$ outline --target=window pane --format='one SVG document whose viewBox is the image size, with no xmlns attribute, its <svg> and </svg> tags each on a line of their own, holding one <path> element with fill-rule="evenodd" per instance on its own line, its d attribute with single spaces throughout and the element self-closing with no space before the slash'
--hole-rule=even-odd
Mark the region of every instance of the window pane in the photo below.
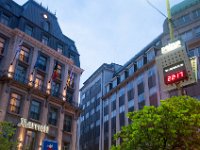
<svg viewBox="0 0 200 150">
<path fill-rule="evenodd" d="M 42 39 L 42 43 L 46 45 L 48 45 L 49 38 L 45 36 L 43 36 Z"/>
<path fill-rule="evenodd" d="M 0 38 L 0 55 L 3 54 L 4 50 L 5 42 L 5 38 L 4 40 L 1 36 Z"/>
<path fill-rule="evenodd" d="M 20 112 L 20 106 L 21 100 L 21 96 L 15 93 L 11 93 L 11 97 L 10 102 L 9 110 L 14 113 L 19 114 Z"/>
<path fill-rule="evenodd" d="M 25 33 L 29 34 L 28 35 L 32 36 L 33 30 L 33 28 L 31 26 L 27 25 L 25 27 Z"/>
<path fill-rule="evenodd" d="M 56 108 L 52 108 L 51 106 L 49 114 L 49 118 L 48 123 L 52 125 L 56 126 L 58 117 L 58 110 Z"/>
<path fill-rule="evenodd" d="M 8 26 L 9 22 L 9 16 L 8 16 L 4 14 L 2 14 L 1 19 L 1 23 Z"/>
<path fill-rule="evenodd" d="M 28 63 L 29 59 L 29 57 L 30 49 L 29 49 L 26 47 L 22 46 L 21 50 L 20 51 L 19 60 L 23 61 L 27 63 Z"/>
<path fill-rule="evenodd" d="M 41 103 L 37 101 L 35 101 L 33 100 L 31 104 L 30 113 L 30 118 L 37 120 L 39 120 L 40 114 L 40 109 Z"/>
</svg>

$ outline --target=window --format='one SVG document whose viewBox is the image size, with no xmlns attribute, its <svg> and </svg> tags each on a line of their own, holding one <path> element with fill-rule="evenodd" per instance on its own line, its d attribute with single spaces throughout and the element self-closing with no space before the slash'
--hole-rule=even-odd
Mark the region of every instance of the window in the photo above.
<svg viewBox="0 0 200 150">
<path fill-rule="evenodd" d="M 32 36 L 33 32 L 33 27 L 32 27 L 28 25 L 26 25 L 25 28 L 25 33 L 26 33 L 31 36 Z"/>
<path fill-rule="evenodd" d="M 59 44 L 58 43 L 57 50 L 58 52 L 62 54 L 63 52 L 63 46 Z"/>
<path fill-rule="evenodd" d="M 70 150 L 70 143 L 65 143 L 63 147 L 63 150 Z"/>
<path fill-rule="evenodd" d="M 43 25 L 43 27 L 45 31 L 49 31 L 50 29 L 50 23 L 47 21 L 45 21 Z"/>
<path fill-rule="evenodd" d="M 116 110 L 115 110 L 111 112 L 111 118 L 115 117 L 116 115 Z"/>
<path fill-rule="evenodd" d="M 94 114 L 94 110 L 93 108 L 90 112 L 90 115 L 93 115 Z"/>
<path fill-rule="evenodd" d="M 2 14 L 1 19 L 1 23 L 7 26 L 9 25 L 9 16 L 8 16 L 4 14 Z"/>
<path fill-rule="evenodd" d="M 119 112 L 121 113 L 125 111 L 125 106 L 123 105 L 119 107 Z"/>
<path fill-rule="evenodd" d="M 48 58 L 42 55 L 40 55 L 37 63 L 37 67 L 40 69 L 44 71 L 46 71 L 47 59 Z"/>
<path fill-rule="evenodd" d="M 138 89 L 138 95 L 142 94 L 143 92 L 144 94 L 144 85 L 142 81 L 141 83 L 140 83 L 137 85 Z"/>
<path fill-rule="evenodd" d="M 58 97 L 59 96 L 60 84 L 61 83 L 53 82 L 52 83 L 52 95 Z"/>
<path fill-rule="evenodd" d="M 58 78 L 62 79 L 61 78 L 62 72 L 62 66 L 59 64 L 57 64 L 57 68 Z"/>
<path fill-rule="evenodd" d="M 130 72 L 128 74 L 130 75 L 128 76 L 133 75 L 134 71 L 134 65 L 133 65 L 129 68 L 128 72 Z"/>
<path fill-rule="evenodd" d="M 148 52 L 147 53 L 147 61 L 149 62 L 155 58 L 155 52 L 156 51 L 152 50 Z"/>
<path fill-rule="evenodd" d="M 143 65 L 143 57 L 141 58 L 137 61 L 137 69 L 141 68 Z"/>
<path fill-rule="evenodd" d="M 49 115 L 48 123 L 55 126 L 57 125 L 58 113 L 58 109 L 51 107 L 50 106 Z"/>
<path fill-rule="evenodd" d="M 35 120 L 39 120 L 40 116 L 41 103 L 37 101 L 33 100 L 31 103 L 30 114 L 30 118 Z"/>
<path fill-rule="evenodd" d="M 42 43 L 46 45 L 48 45 L 49 39 L 48 37 L 43 35 L 42 38 Z"/>
<path fill-rule="evenodd" d="M 113 82 L 113 88 L 117 86 L 117 80 L 116 78 Z"/>
<path fill-rule="evenodd" d="M 35 83 L 34 87 L 41 90 L 43 86 L 44 82 L 44 76 L 40 75 L 41 74 L 36 74 Z"/>
<path fill-rule="evenodd" d="M 128 108 L 135 106 L 134 105 L 134 100 L 130 100 L 128 103 Z"/>
<path fill-rule="evenodd" d="M 181 34 L 181 38 L 183 41 L 187 41 L 192 39 L 193 35 L 191 30 L 189 31 L 187 31 Z"/>
<path fill-rule="evenodd" d="M 123 72 L 120 76 L 120 82 L 122 82 L 125 78 L 125 72 Z"/>
<path fill-rule="evenodd" d="M 69 71 L 68 72 L 67 85 L 68 87 L 73 88 L 75 84 L 75 79 L 76 75 L 73 71 L 73 70 Z"/>
<path fill-rule="evenodd" d="M 15 93 L 11 93 L 10 103 L 9 107 L 9 111 L 14 113 L 19 114 L 20 113 L 21 99 L 22 99 L 21 95 Z"/>
<path fill-rule="evenodd" d="M 198 10 L 193 11 L 193 18 L 195 19 L 199 17 L 200 17 L 200 9 L 196 9 Z"/>
<path fill-rule="evenodd" d="M 64 121 L 64 125 L 63 130 L 68 132 L 72 132 L 71 131 L 72 117 L 67 115 L 65 115 Z"/>
<path fill-rule="evenodd" d="M 96 126 L 99 126 L 100 124 L 100 120 L 97 120 L 96 122 Z"/>
<path fill-rule="evenodd" d="M 110 116 L 106 115 L 104 117 L 104 122 L 108 121 L 109 117 Z"/>
<path fill-rule="evenodd" d="M 15 74 L 14 75 L 14 79 L 20 82 L 25 83 L 26 73 L 26 68 L 23 66 L 19 64 L 18 64 L 16 68 Z"/>
<path fill-rule="evenodd" d="M 195 36 L 199 37 L 200 35 L 200 26 L 196 28 L 195 29 Z"/>
<path fill-rule="evenodd" d="M 29 57 L 30 49 L 29 49 L 26 47 L 22 46 L 21 51 L 20 49 L 19 60 L 27 63 L 28 63 L 29 59 Z"/>
<path fill-rule="evenodd" d="M 71 103 L 73 100 L 74 91 L 69 89 L 68 87 L 67 90 L 67 96 L 66 94 L 67 101 Z"/>
<path fill-rule="evenodd" d="M 36 146 L 36 132 L 28 130 L 27 129 L 25 140 L 25 145 L 26 149 L 30 150 L 34 150 Z"/>
<path fill-rule="evenodd" d="M 176 27 L 189 23 L 191 20 L 190 15 L 188 14 L 183 16 L 182 16 L 174 21 L 174 23 Z"/>
<path fill-rule="evenodd" d="M 4 40 L 1 36 L 0 39 L 0 55 L 3 54 L 5 45 L 5 38 Z"/>
</svg>

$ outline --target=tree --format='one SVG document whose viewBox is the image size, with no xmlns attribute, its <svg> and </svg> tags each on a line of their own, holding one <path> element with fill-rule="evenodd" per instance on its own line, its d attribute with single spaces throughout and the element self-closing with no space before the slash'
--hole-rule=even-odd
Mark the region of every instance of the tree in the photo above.
<svg viewBox="0 0 200 150">
<path fill-rule="evenodd" d="M 11 148 L 15 148 L 17 146 L 17 142 L 13 141 L 12 140 L 13 135 L 15 134 L 15 130 L 17 130 L 12 126 L 14 125 L 8 122 L 0 122 L 0 150 L 10 150 Z"/>
<path fill-rule="evenodd" d="M 181 96 L 177 97 L 173 97 L 161 101 L 161 105 L 159 107 L 149 106 L 145 106 L 144 109 L 137 111 L 128 113 L 128 118 L 133 122 L 127 126 L 123 127 L 122 130 L 115 135 L 115 140 L 119 139 L 122 140 L 121 145 L 112 146 L 111 150 L 177 150 L 200 150 L 200 101 L 197 100 L 188 96 Z"/>
</svg>

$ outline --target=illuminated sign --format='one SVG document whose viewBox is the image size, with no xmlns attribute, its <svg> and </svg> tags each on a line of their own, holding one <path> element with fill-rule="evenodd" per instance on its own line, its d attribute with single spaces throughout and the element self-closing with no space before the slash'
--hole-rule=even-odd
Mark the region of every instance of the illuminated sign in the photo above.
<svg viewBox="0 0 200 150">
<path fill-rule="evenodd" d="M 167 85 L 171 84 L 176 83 L 185 79 L 187 79 L 187 74 L 185 65 L 183 61 L 182 61 L 180 62 L 179 62 L 164 68 L 163 70 L 164 74 L 164 81 L 166 85 Z"/>
<path fill-rule="evenodd" d="M 27 119 L 23 118 L 21 118 L 21 122 L 17 125 L 20 127 L 22 127 L 35 130 L 46 133 L 50 132 L 49 131 L 49 127 L 46 125 L 42 125 L 32 122 L 28 121 L 27 123 Z"/>
<path fill-rule="evenodd" d="M 164 81 L 165 79 L 165 84 L 168 85 L 169 84 L 176 83 L 187 78 L 186 70 L 181 70 L 183 71 L 179 71 L 168 75 L 166 75 Z"/>
<path fill-rule="evenodd" d="M 161 53 L 164 54 L 174 50 L 181 47 L 181 42 L 179 39 L 178 41 L 171 43 L 170 43 L 167 45 L 161 48 Z"/>
</svg>

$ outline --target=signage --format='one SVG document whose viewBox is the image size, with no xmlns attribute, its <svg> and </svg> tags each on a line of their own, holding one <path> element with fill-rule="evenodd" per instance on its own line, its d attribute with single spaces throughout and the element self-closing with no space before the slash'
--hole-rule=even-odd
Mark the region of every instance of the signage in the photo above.
<svg viewBox="0 0 200 150">
<path fill-rule="evenodd" d="M 169 43 L 169 44 L 161 48 L 161 53 L 164 54 L 174 50 L 181 47 L 181 41 L 179 40 L 172 43 Z"/>
<path fill-rule="evenodd" d="M 46 125 L 42 125 L 32 122 L 26 120 L 28 119 L 22 118 L 21 117 L 21 122 L 17 125 L 20 127 L 22 127 L 35 130 L 46 133 L 50 132 L 49 131 L 49 127 Z"/>
<path fill-rule="evenodd" d="M 58 150 L 58 142 L 57 141 L 53 141 L 45 139 L 46 140 L 43 140 L 42 150 Z"/>
<path fill-rule="evenodd" d="M 179 62 L 164 68 L 163 70 L 164 74 L 163 72 L 164 76 L 164 81 L 166 85 L 176 83 L 183 80 L 187 79 L 187 74 L 185 65 L 183 61 L 181 61 Z"/>
</svg>

